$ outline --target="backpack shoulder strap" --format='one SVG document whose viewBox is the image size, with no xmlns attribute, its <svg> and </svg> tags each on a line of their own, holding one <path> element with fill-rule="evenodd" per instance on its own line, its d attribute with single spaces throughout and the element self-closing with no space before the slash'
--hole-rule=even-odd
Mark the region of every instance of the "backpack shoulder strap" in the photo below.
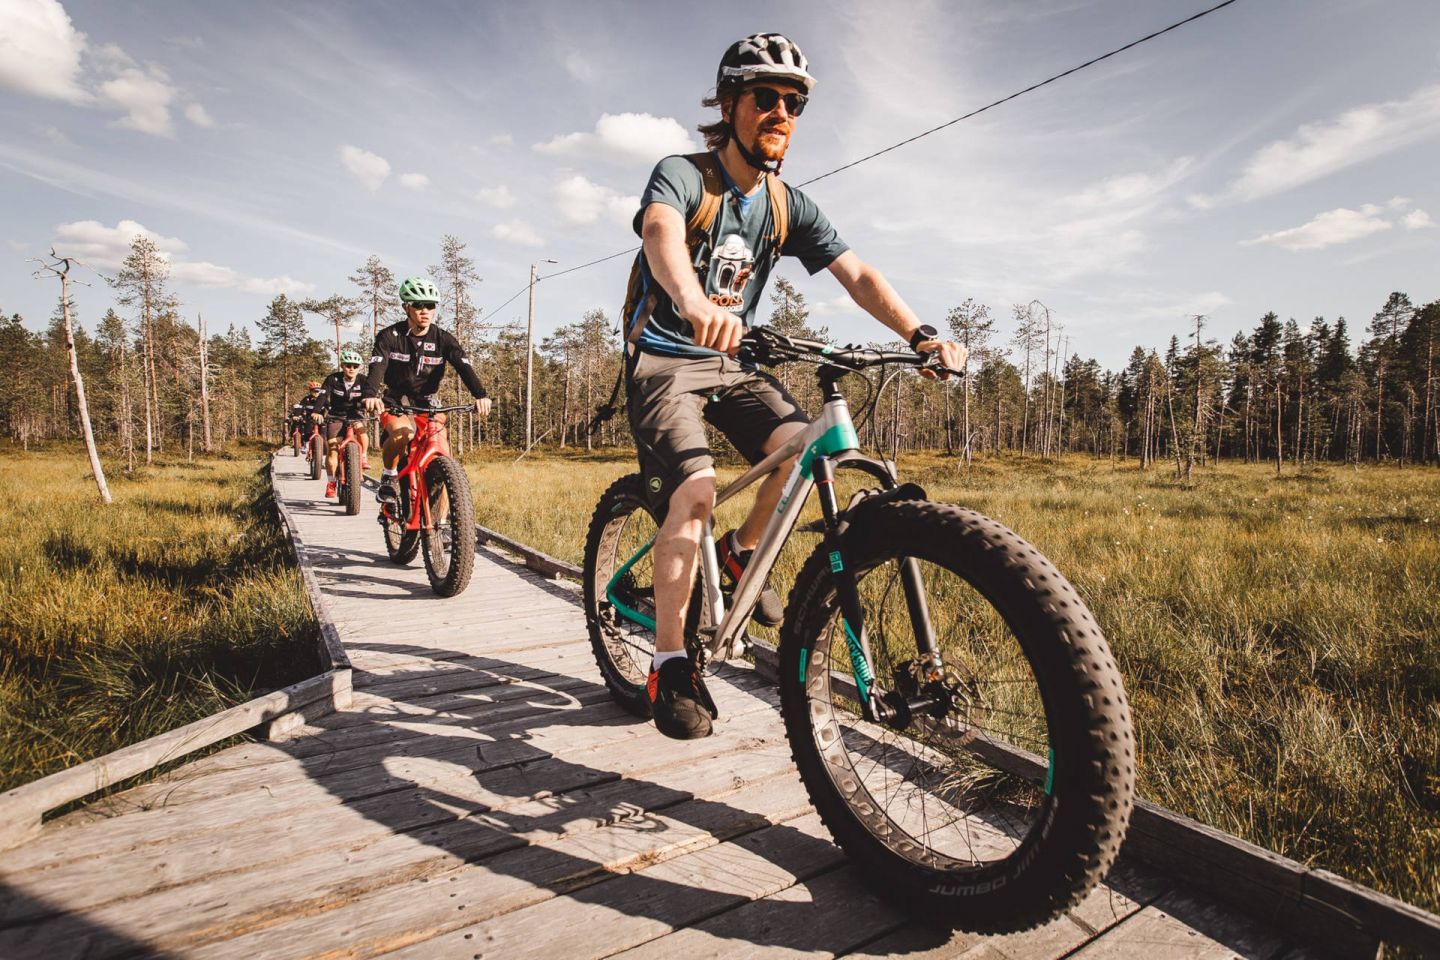
<svg viewBox="0 0 1440 960">
<path fill-rule="evenodd" d="M 700 172 L 702 180 L 702 196 L 696 209 L 688 218 L 686 226 L 686 244 L 693 261 L 697 260 L 697 252 L 710 246 L 709 232 L 718 214 L 726 191 L 718 159 L 713 153 L 699 152 L 684 157 Z M 640 269 L 640 256 L 638 252 L 629 279 L 625 303 L 622 308 L 623 324 L 628 324 L 626 340 L 631 343 L 638 339 L 646 324 L 654 304 L 654 294 L 645 294 Z M 637 214 L 637 233 L 640 214 Z"/>
<path fill-rule="evenodd" d="M 778 261 L 787 238 L 789 226 L 789 204 L 788 191 L 784 183 L 775 174 L 767 174 L 766 183 L 772 215 L 772 230 L 771 239 L 773 243 L 773 259 Z"/>
<path fill-rule="evenodd" d="M 685 156 L 702 175 L 702 195 L 699 205 L 687 222 L 687 245 L 693 253 L 699 243 L 708 241 L 709 231 L 719 211 L 725 192 L 725 188 L 718 160 L 714 153 L 702 152 Z"/>
</svg>

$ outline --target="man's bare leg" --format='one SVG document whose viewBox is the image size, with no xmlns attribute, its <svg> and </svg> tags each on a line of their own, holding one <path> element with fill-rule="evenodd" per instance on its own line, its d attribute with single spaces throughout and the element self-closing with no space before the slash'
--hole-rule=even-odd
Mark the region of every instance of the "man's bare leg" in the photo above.
<svg viewBox="0 0 1440 960">
<path fill-rule="evenodd" d="M 684 651 L 684 621 L 697 565 L 698 548 L 704 526 L 713 509 L 715 493 L 715 472 L 707 468 L 686 478 L 671 496 L 667 515 L 657 534 L 653 555 L 656 614 L 656 653 Z"/>
<path fill-rule="evenodd" d="M 761 483 L 755 497 L 755 502 L 743 523 L 735 531 L 735 541 L 742 550 L 752 550 L 757 545 L 766 525 L 776 509 L 786 480 L 796 458 L 792 457 L 785 461 Z M 763 446 L 763 454 L 768 456 L 807 428 L 807 423 L 783 423 L 774 430 Z"/>
</svg>

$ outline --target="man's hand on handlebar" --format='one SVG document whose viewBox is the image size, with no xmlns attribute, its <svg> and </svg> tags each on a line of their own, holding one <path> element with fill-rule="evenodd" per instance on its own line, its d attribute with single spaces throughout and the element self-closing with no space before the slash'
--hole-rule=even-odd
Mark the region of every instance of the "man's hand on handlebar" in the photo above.
<svg viewBox="0 0 1440 960">
<path fill-rule="evenodd" d="M 477 416 L 481 418 L 487 418 L 492 408 L 492 401 L 489 397 L 475 398 L 475 411 Z"/>
<path fill-rule="evenodd" d="M 958 372 L 962 370 L 968 355 L 967 349 L 962 345 L 953 341 L 923 340 L 915 348 L 917 354 L 936 354 L 939 369 L 923 367 L 918 371 L 921 375 L 931 379 L 938 378 L 944 380 L 949 379 L 952 371 Z"/>
<path fill-rule="evenodd" d="M 373 417 L 379 417 L 384 411 L 384 404 L 381 398 L 377 397 L 370 397 L 362 400 L 362 407 L 367 415 Z"/>
</svg>

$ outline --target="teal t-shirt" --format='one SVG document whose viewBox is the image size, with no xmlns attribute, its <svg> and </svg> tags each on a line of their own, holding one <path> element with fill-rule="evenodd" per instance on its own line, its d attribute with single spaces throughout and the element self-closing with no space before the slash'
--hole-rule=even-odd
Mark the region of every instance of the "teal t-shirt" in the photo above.
<svg viewBox="0 0 1440 960">
<path fill-rule="evenodd" d="M 742 195 L 720 167 L 729 190 L 711 226 L 708 266 L 696 276 L 710 299 L 741 318 L 747 328 L 751 323 L 776 258 L 771 249 L 772 217 L 768 193 L 763 183 L 749 196 Z M 786 184 L 789 206 L 788 232 L 781 254 L 797 257 L 812 276 L 849 249 L 814 202 L 801 191 Z M 642 251 L 640 258 L 641 282 L 647 292 L 656 294 L 655 308 L 637 343 L 648 352 L 670 356 L 716 356 L 717 352 L 694 344 L 690 324 L 678 315 L 669 296 L 653 278 Z M 686 221 L 700 206 L 704 192 L 701 172 L 683 155 L 665 157 L 655 168 L 641 200 L 641 214 L 634 219 L 638 234 L 644 210 L 652 203 L 664 203 L 676 209 Z M 627 317 L 627 330 L 635 318 Z"/>
</svg>

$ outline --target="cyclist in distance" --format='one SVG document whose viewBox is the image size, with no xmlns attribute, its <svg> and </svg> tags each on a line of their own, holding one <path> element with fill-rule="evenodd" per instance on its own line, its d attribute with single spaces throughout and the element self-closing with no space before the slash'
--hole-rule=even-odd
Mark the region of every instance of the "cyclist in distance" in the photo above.
<svg viewBox="0 0 1440 960">
<path fill-rule="evenodd" d="M 322 394 L 322 382 L 312 380 L 307 383 L 307 395 L 299 401 L 301 430 L 302 438 L 309 438 L 309 422 L 320 423 L 323 419 L 323 415 L 320 411 L 319 406 Z"/>
<path fill-rule="evenodd" d="M 406 318 L 378 332 L 362 390 L 364 411 L 379 417 L 384 436 L 382 447 L 383 468 L 377 498 L 382 503 L 398 507 L 399 497 L 396 480 L 398 462 L 414 433 L 414 418 L 385 412 L 382 391 L 395 401 L 412 406 L 422 405 L 439 390 L 447 365 L 453 365 L 475 400 L 476 414 L 483 418 L 490 412 L 491 402 L 457 338 L 434 325 L 439 294 L 431 279 L 418 275 L 404 280 L 398 288 Z M 449 455 L 448 436 L 442 430 L 438 439 L 442 454 Z M 446 417 L 442 413 L 432 419 L 443 427 Z"/>
<path fill-rule="evenodd" d="M 646 687 L 659 731 L 680 740 L 708 736 L 713 721 L 696 667 L 684 649 L 684 612 L 695 576 L 699 543 L 716 498 L 715 470 L 705 435 L 705 421 L 714 425 L 752 465 L 803 430 L 809 419 L 775 378 L 733 360 L 771 272 L 782 254 L 797 257 L 811 275 L 827 268 L 857 304 L 918 352 L 938 351 L 941 364 L 953 369 L 964 365 L 964 347 L 939 340 L 935 329 L 922 323 L 880 273 L 853 253 L 809 196 L 777 180 L 790 141 L 816 82 L 799 47 L 778 33 L 753 34 L 731 45 L 720 62 L 714 93 L 701 103 L 720 110 L 720 119 L 699 127 L 710 153 L 665 158 L 654 168 L 633 224 L 643 243 L 627 306 L 627 407 L 641 468 L 660 526 L 653 551 L 657 646 Z M 733 589 L 778 502 L 792 459 L 761 483 L 752 510 L 738 528 L 720 537 L 717 545 L 724 584 Z M 753 615 L 758 623 L 777 625 L 784 613 L 778 595 L 767 585 Z"/>
<path fill-rule="evenodd" d="M 323 383 L 318 406 L 325 419 L 324 434 L 327 446 L 326 467 L 328 479 L 325 496 L 334 496 L 336 491 L 336 475 L 339 446 L 347 425 L 353 425 L 360 448 L 362 471 L 367 464 L 368 437 L 364 429 L 363 414 L 360 408 L 364 381 L 358 376 L 362 358 L 356 351 L 347 349 L 341 352 L 339 370 L 331 373 Z"/>
</svg>

